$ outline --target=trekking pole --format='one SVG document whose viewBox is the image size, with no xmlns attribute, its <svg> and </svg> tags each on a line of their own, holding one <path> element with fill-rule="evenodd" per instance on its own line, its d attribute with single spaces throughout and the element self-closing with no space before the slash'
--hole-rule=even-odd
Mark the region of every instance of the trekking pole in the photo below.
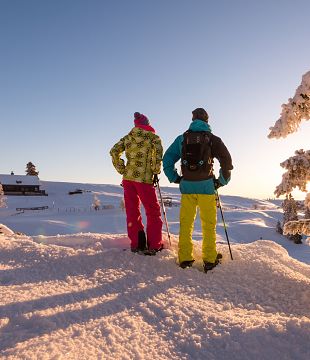
<svg viewBox="0 0 310 360">
<path fill-rule="evenodd" d="M 232 261 L 233 259 L 232 253 L 229 240 L 227 230 L 225 221 L 222 209 L 220 198 L 218 192 L 218 191 L 216 188 L 215 191 L 216 195 L 220 210 L 221 214 L 224 227 L 225 232 L 228 245 L 231 259 Z"/>
<path fill-rule="evenodd" d="M 161 206 L 164 217 L 167 233 L 168 235 L 169 245 L 171 248 L 171 241 L 169 228 L 166 214 L 165 207 L 164 205 L 162 196 L 159 184 L 159 180 L 158 177 L 155 181 L 155 187 L 157 187 L 159 193 Z"/>
</svg>

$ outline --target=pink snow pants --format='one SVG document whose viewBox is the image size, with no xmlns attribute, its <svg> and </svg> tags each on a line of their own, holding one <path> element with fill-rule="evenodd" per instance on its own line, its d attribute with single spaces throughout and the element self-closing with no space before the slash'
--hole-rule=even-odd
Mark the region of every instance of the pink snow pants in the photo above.
<svg viewBox="0 0 310 360">
<path fill-rule="evenodd" d="M 162 244 L 162 223 L 160 207 L 156 194 L 155 189 L 153 185 L 144 183 L 127 180 L 123 180 L 124 196 L 127 220 L 127 226 L 128 236 L 131 241 L 131 248 L 138 248 L 138 232 L 144 229 L 140 208 L 140 201 L 144 207 L 147 219 L 147 229 L 146 233 L 148 245 L 148 248 L 157 250 L 161 248 Z"/>
</svg>

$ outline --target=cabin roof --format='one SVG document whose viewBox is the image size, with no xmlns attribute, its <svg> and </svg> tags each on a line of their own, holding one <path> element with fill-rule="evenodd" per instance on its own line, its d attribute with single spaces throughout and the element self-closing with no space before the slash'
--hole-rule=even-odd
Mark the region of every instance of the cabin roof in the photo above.
<svg viewBox="0 0 310 360">
<path fill-rule="evenodd" d="M 0 183 L 3 185 L 27 185 L 40 186 L 40 181 L 38 176 L 24 175 L 14 175 L 0 174 Z"/>
</svg>

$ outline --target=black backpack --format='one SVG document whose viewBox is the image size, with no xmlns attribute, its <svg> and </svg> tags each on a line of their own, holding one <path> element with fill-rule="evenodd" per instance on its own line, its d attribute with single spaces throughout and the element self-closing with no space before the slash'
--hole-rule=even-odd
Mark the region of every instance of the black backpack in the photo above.
<svg viewBox="0 0 310 360">
<path fill-rule="evenodd" d="M 213 177 L 213 159 L 211 151 L 211 142 L 212 134 L 206 131 L 196 132 L 189 130 L 183 134 L 182 154 L 181 161 L 181 165 L 182 175 L 184 180 L 197 181 L 206 180 Z"/>
</svg>

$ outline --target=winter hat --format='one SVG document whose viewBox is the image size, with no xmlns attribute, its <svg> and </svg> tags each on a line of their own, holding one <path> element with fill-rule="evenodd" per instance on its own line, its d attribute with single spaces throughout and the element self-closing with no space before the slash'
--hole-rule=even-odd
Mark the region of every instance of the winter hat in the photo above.
<svg viewBox="0 0 310 360">
<path fill-rule="evenodd" d="M 208 118 L 209 118 L 208 114 L 205 109 L 201 108 L 196 108 L 196 109 L 192 111 L 192 120 L 198 120 L 196 119 L 202 120 L 206 122 L 208 122 Z"/>
<path fill-rule="evenodd" d="M 134 115 L 134 122 L 136 126 L 141 125 L 150 125 L 150 122 L 148 118 L 144 115 L 139 113 L 140 112 L 135 112 Z"/>
</svg>

